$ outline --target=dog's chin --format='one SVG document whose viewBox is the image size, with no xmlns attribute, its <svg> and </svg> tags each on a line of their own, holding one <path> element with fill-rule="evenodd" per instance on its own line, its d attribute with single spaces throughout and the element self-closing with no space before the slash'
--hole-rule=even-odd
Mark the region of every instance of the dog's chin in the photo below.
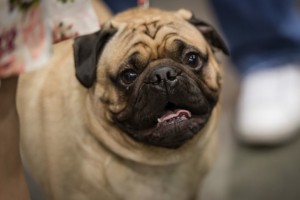
<svg viewBox="0 0 300 200">
<path fill-rule="evenodd" d="M 172 111 L 167 111 L 162 117 L 157 119 L 157 123 L 152 126 L 153 127 L 148 127 L 144 129 L 138 129 L 138 130 L 130 128 L 124 128 L 123 126 L 125 132 L 132 138 L 137 141 L 145 144 L 159 147 L 175 149 L 180 147 L 193 138 L 196 134 L 200 132 L 207 122 L 211 113 L 200 114 L 196 115 L 188 111 L 184 110 L 179 110 L 171 112 Z"/>
</svg>

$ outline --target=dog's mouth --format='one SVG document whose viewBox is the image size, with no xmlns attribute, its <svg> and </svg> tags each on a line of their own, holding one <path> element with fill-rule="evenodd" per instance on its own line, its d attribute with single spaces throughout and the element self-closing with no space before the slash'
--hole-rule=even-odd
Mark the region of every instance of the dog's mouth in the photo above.
<svg viewBox="0 0 300 200">
<path fill-rule="evenodd" d="M 196 109 L 192 107 L 184 106 L 177 106 L 169 101 L 164 108 L 164 109 L 148 118 L 152 118 L 148 122 L 136 129 L 129 128 L 128 126 L 123 127 L 130 137 L 136 140 L 147 144 L 167 148 L 177 148 L 183 145 L 187 141 L 193 138 L 204 126 L 208 120 L 210 115 L 210 109 L 206 106 L 202 106 L 201 109 Z M 141 119 L 140 123 L 143 124 L 143 120 Z"/>
<path fill-rule="evenodd" d="M 165 126 L 170 125 L 176 123 L 178 123 L 182 121 L 190 119 L 192 116 L 190 111 L 182 109 L 176 109 L 178 110 L 171 111 L 167 111 L 162 117 L 157 119 L 158 123 L 157 126 Z"/>
</svg>

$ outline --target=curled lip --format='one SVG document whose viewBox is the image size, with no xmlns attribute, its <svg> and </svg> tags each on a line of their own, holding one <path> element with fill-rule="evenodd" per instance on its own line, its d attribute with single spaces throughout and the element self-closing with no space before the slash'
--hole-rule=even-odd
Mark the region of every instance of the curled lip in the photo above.
<svg viewBox="0 0 300 200">
<path fill-rule="evenodd" d="M 174 121 L 174 119 L 179 119 L 184 120 L 190 118 L 192 117 L 190 116 L 192 116 L 190 111 L 181 109 L 177 109 L 173 111 L 168 111 L 161 117 L 157 119 L 158 123 L 158 125 L 164 122 L 171 121 L 169 120 Z"/>
<path fill-rule="evenodd" d="M 197 134 L 205 125 L 210 115 L 208 112 L 208 114 L 198 115 L 193 115 L 192 113 L 190 118 L 174 118 L 169 121 L 165 121 L 160 123 L 157 123 L 154 127 L 143 130 L 127 130 L 128 135 L 134 139 L 143 143 L 159 147 L 175 149 L 181 146 L 187 141 L 193 138 L 193 136 Z"/>
<path fill-rule="evenodd" d="M 183 133 L 181 134 L 184 134 L 184 129 L 188 129 L 192 131 L 195 134 L 199 131 L 206 122 L 209 117 L 209 115 L 208 114 L 200 115 L 192 115 L 191 113 L 190 117 L 186 117 L 185 115 L 169 119 L 164 121 L 158 122 L 156 126 L 152 128 L 145 130 L 145 132 L 151 132 L 152 130 L 152 134 L 159 135 L 163 135 L 166 130 L 175 134 L 178 132 L 182 131 Z M 199 128 L 195 128 L 196 125 Z"/>
<path fill-rule="evenodd" d="M 167 102 L 162 105 L 158 105 L 158 107 L 153 106 L 149 113 L 141 118 L 140 114 L 134 113 L 140 117 L 131 118 L 127 121 L 117 121 L 120 128 L 124 130 L 125 133 L 133 139 L 139 142 L 150 145 L 155 146 L 174 149 L 180 147 L 187 141 L 193 138 L 205 125 L 209 118 L 211 111 L 211 107 L 208 103 L 204 103 L 197 105 L 189 102 L 185 102 L 180 104 L 176 104 L 171 102 Z"/>
<path fill-rule="evenodd" d="M 183 120 L 179 120 L 175 123 L 168 123 L 154 126 L 154 127 L 144 130 L 138 130 L 132 129 L 128 127 L 125 127 L 121 124 L 119 124 L 124 131 L 129 136 L 134 140 L 148 145 L 172 149 L 176 149 L 180 147 L 195 136 L 198 132 L 199 133 L 206 123 L 208 121 L 209 115 L 203 116 L 192 116 L 192 118 Z"/>
</svg>

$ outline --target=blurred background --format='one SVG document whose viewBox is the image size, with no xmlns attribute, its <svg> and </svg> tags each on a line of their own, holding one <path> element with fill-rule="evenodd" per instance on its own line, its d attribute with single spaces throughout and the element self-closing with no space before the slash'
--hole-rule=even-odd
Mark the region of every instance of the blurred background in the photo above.
<svg viewBox="0 0 300 200">
<path fill-rule="evenodd" d="M 273 147 L 252 147 L 242 144 L 234 137 L 233 120 L 236 101 L 239 90 L 239 80 L 236 72 L 233 68 L 228 57 L 222 56 L 220 60 L 223 66 L 224 74 L 224 86 L 221 99 L 222 109 L 221 119 L 219 125 L 219 135 L 218 156 L 217 161 L 213 169 L 207 178 L 202 189 L 201 194 L 203 200 L 283 200 L 300 200 L 300 140 L 297 138 L 285 145 Z M 196 16 L 214 25 L 218 30 L 218 25 L 208 0 L 187 0 L 183 1 L 177 0 L 163 0 L 165 1 L 151 0 L 152 6 L 171 10 L 175 10 L 183 7 L 192 10 Z"/>
<path fill-rule="evenodd" d="M 233 120 L 237 96 L 239 92 L 239 79 L 236 72 L 232 66 L 229 58 L 223 55 L 219 55 L 219 59 L 223 66 L 224 76 L 223 80 L 224 86 L 221 98 L 222 109 L 222 113 L 218 128 L 219 132 L 218 154 L 216 162 L 212 170 L 206 179 L 202 188 L 198 190 L 204 200 L 285 200 L 300 200 L 300 140 L 297 138 L 287 144 L 274 147 L 251 147 L 240 143 L 235 136 Z M 221 32 L 216 21 L 208 0 L 187 0 L 183 1 L 177 0 L 166 0 L 162 1 L 156 0 L 151 0 L 150 4 L 153 7 L 170 10 L 176 10 L 181 8 L 185 8 L 193 11 L 196 16 L 212 24 Z M 32 181 L 28 177 L 31 186 L 32 200 L 38 200 L 43 199 Z M 106 20 L 110 13 L 102 5 L 97 5 L 98 15 L 101 19 Z"/>
</svg>

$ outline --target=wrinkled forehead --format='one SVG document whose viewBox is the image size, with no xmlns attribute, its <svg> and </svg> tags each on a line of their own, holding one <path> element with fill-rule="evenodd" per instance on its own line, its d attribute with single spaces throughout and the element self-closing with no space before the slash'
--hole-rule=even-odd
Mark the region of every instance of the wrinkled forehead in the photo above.
<svg viewBox="0 0 300 200">
<path fill-rule="evenodd" d="M 121 15 L 111 21 L 113 27 L 117 28 L 117 32 L 108 44 L 110 51 L 106 54 L 104 49 L 103 55 L 111 56 L 109 60 L 115 59 L 113 63 L 120 63 L 133 56 L 133 55 L 142 57 L 149 61 L 164 58 L 167 52 L 175 51 L 184 45 L 196 48 L 199 51 L 203 53 L 207 51 L 207 44 L 201 33 L 196 28 L 181 17 L 174 13 L 168 12 L 160 13 L 152 13 L 145 15 L 146 14 L 136 13 L 130 16 L 136 17 L 130 21 L 130 17 L 126 15 Z"/>
</svg>

